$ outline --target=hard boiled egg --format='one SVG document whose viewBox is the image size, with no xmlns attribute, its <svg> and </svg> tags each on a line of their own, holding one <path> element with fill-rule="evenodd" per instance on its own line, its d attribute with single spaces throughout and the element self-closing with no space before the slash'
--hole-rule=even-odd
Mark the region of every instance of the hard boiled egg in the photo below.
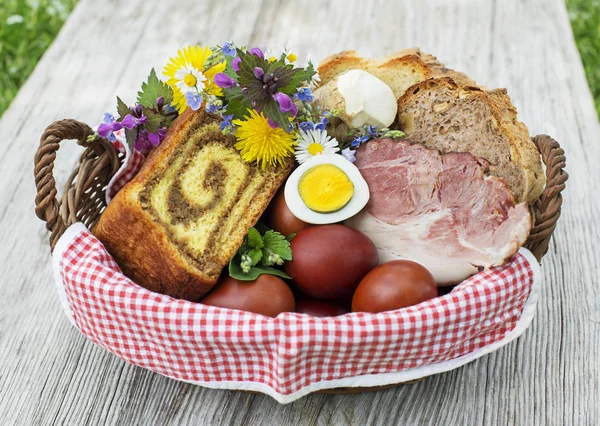
<svg viewBox="0 0 600 426">
<path fill-rule="evenodd" d="M 327 224 L 340 222 L 357 214 L 367 204 L 370 195 L 368 186 L 357 167 L 340 155 L 333 154 L 331 155 L 319 155 L 309 159 L 302 164 L 291 174 L 286 183 L 284 192 L 286 204 L 294 216 L 305 222 L 313 224 Z"/>
</svg>

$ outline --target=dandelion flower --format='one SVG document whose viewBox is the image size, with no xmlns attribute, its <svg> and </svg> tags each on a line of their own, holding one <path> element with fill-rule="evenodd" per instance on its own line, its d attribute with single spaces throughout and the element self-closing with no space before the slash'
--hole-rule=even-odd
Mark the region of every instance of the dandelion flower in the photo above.
<svg viewBox="0 0 600 426">
<path fill-rule="evenodd" d="M 314 130 L 309 129 L 300 133 L 297 146 L 295 150 L 295 156 L 298 163 L 302 164 L 310 158 L 319 155 L 325 155 L 334 154 L 339 151 L 338 142 L 335 138 L 328 136 L 325 130 L 314 129 Z"/>
<path fill-rule="evenodd" d="M 177 56 L 173 57 L 165 67 L 163 73 L 169 79 L 165 82 L 173 89 L 173 104 L 181 114 L 188 106 L 188 99 L 198 99 L 198 97 L 189 95 L 185 98 L 187 93 L 221 96 L 223 91 L 214 82 L 214 76 L 219 73 L 224 71 L 225 67 L 225 62 L 218 63 L 205 70 L 205 63 L 214 51 L 208 47 L 194 46 L 189 46 L 177 52 Z"/>
<path fill-rule="evenodd" d="M 235 134 L 237 141 L 235 148 L 239 150 L 244 161 L 249 162 L 256 161 L 259 166 L 264 169 L 268 166 L 274 166 L 284 164 L 286 158 L 293 154 L 295 142 L 294 135 L 290 134 L 278 127 L 273 127 L 268 123 L 267 119 L 263 114 L 253 110 L 249 110 L 250 116 L 242 120 L 233 120 L 233 124 L 237 127 Z"/>
</svg>

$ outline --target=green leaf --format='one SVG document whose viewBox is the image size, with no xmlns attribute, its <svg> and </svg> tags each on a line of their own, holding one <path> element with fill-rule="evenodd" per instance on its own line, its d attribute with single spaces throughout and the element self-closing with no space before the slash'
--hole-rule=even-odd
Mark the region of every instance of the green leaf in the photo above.
<svg viewBox="0 0 600 426">
<path fill-rule="evenodd" d="M 233 87 L 233 88 L 225 90 L 225 99 L 227 104 L 226 109 L 226 115 L 233 114 L 235 119 L 242 119 L 248 115 L 248 110 L 251 109 L 251 105 L 247 103 L 243 100 L 243 96 L 240 87 Z"/>
<path fill-rule="evenodd" d="M 122 120 L 126 115 L 130 113 L 130 109 L 120 97 L 117 97 L 117 111 L 119 115 L 119 120 Z"/>
<path fill-rule="evenodd" d="M 264 114 L 265 116 L 269 118 L 285 131 L 289 133 L 289 114 L 281 112 L 279 108 L 279 105 L 274 99 L 270 98 L 269 100 L 263 103 L 260 103 L 257 105 Z"/>
<path fill-rule="evenodd" d="M 290 246 L 290 242 L 287 240 L 285 236 L 278 232 L 272 230 L 268 230 L 264 235 L 263 240 L 265 248 L 269 249 L 274 253 L 278 255 L 284 260 L 288 261 L 292 260 L 292 251 Z"/>
<path fill-rule="evenodd" d="M 252 266 L 256 266 L 261 260 L 263 256 L 263 251 L 259 248 L 254 248 L 249 251 L 248 251 L 247 255 L 251 258 Z"/>
<path fill-rule="evenodd" d="M 314 70 L 304 69 L 298 68 L 294 68 L 292 76 L 286 84 L 282 86 L 279 90 L 291 96 L 291 95 L 295 94 L 298 88 L 303 85 L 303 82 L 310 81 L 315 72 Z"/>
<path fill-rule="evenodd" d="M 228 57 L 227 57 L 225 70 L 223 72 L 230 77 L 237 81 L 238 77 L 237 73 L 234 69 L 232 63 L 234 58 Z"/>
<path fill-rule="evenodd" d="M 163 122 L 166 118 L 161 114 L 154 112 L 154 110 L 144 107 L 143 108 L 143 115 L 146 116 L 146 122 L 143 127 L 149 132 L 156 133 L 160 127 L 163 127 Z"/>
<path fill-rule="evenodd" d="M 130 149 L 132 153 L 133 152 L 135 148 L 135 143 L 137 139 L 138 133 L 139 132 L 135 129 L 125 129 L 125 133 L 126 141 Z"/>
<path fill-rule="evenodd" d="M 264 245 L 263 240 L 259 232 L 254 228 L 250 228 L 248 231 L 247 242 L 248 242 L 248 246 L 252 248 L 256 248 L 261 249 Z"/>
<path fill-rule="evenodd" d="M 287 279 L 291 279 L 291 277 L 281 270 L 275 268 L 269 267 L 260 267 L 256 266 L 252 267 L 248 273 L 244 273 L 241 269 L 238 258 L 236 263 L 236 257 L 230 261 L 228 271 L 230 276 L 233 278 L 245 281 L 252 281 L 256 280 L 259 276 L 263 274 L 267 274 L 277 276 L 281 278 Z"/>
<path fill-rule="evenodd" d="M 156 102 L 159 97 L 163 97 L 165 104 L 170 104 L 174 95 L 170 87 L 158 79 L 154 67 L 150 73 L 147 83 L 142 83 L 142 90 L 138 93 L 137 102 L 143 106 L 148 108 L 152 108 L 156 107 Z"/>
</svg>

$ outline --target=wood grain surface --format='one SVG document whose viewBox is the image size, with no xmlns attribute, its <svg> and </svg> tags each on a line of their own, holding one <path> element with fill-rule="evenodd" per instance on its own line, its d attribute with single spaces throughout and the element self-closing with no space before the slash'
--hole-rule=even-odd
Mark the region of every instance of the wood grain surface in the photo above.
<svg viewBox="0 0 600 426">
<path fill-rule="evenodd" d="M 251 425 L 596 425 L 600 420 L 600 195 L 600 129 L 562 0 L 422 0 L 235 1 L 181 0 L 174 2 L 139 0 L 115 1 L 82 0 L 0 123 L 0 425 L 167 425 L 182 424 Z M 355 49 L 363 54 L 380 55 L 415 45 L 438 56 L 447 65 L 470 74 L 477 82 L 488 87 L 506 87 L 532 134 L 547 133 L 559 140 L 567 152 L 569 179 L 561 221 L 542 267 L 545 278 L 537 315 L 531 328 L 517 341 L 462 368 L 390 390 L 352 395 L 312 395 L 284 406 L 261 394 L 211 390 L 171 380 L 128 364 L 88 342 L 69 322 L 62 312 L 53 281 L 46 230 L 34 214 L 33 155 L 44 127 L 56 119 L 75 118 L 95 125 L 104 112 L 114 110 L 116 93 L 130 103 L 150 67 L 162 68 L 170 54 L 187 43 L 217 44 L 228 40 L 267 47 L 278 47 L 290 40 L 302 59 L 308 54 L 317 59 L 341 49 Z M 73 142 L 60 149 L 56 175 L 63 182 L 80 152 Z"/>
</svg>

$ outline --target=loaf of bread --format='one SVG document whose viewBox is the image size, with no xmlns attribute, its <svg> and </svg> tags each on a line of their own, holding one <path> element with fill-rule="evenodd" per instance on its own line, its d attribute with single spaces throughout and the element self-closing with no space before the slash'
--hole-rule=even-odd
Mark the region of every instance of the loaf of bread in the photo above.
<svg viewBox="0 0 600 426">
<path fill-rule="evenodd" d="M 421 143 L 430 148 L 435 148 L 443 153 L 452 152 L 469 152 L 490 162 L 490 172 L 506 180 L 517 202 L 525 201 L 531 203 L 539 197 L 545 185 L 545 175 L 542 168 L 539 152 L 531 140 L 526 126 L 517 119 L 517 112 L 505 89 L 487 90 L 470 86 L 462 86 L 449 77 L 428 79 L 413 86 L 398 100 L 398 125 L 413 141 Z"/>
<path fill-rule="evenodd" d="M 249 228 L 257 222 L 273 196 L 293 167 L 293 157 L 282 167 L 269 167 L 264 170 L 255 165 L 244 162 L 239 152 L 234 147 L 235 137 L 223 135 L 219 128 L 219 118 L 202 110 L 196 112 L 189 109 L 172 124 L 165 140 L 149 157 L 136 177 L 119 192 L 102 215 L 93 232 L 116 260 L 123 272 L 138 284 L 154 291 L 189 300 L 197 300 L 210 290 L 243 241 Z"/>
<path fill-rule="evenodd" d="M 355 51 L 345 51 L 329 56 L 319 63 L 318 70 L 322 87 L 342 73 L 352 69 L 359 69 L 369 72 L 387 84 L 392 90 L 397 99 L 411 86 L 428 78 L 439 76 L 451 76 L 461 85 L 475 85 L 474 81 L 464 74 L 447 68 L 433 56 L 422 52 L 417 48 L 411 48 L 402 50 L 388 56 L 379 58 L 365 58 L 358 56 Z"/>
</svg>

